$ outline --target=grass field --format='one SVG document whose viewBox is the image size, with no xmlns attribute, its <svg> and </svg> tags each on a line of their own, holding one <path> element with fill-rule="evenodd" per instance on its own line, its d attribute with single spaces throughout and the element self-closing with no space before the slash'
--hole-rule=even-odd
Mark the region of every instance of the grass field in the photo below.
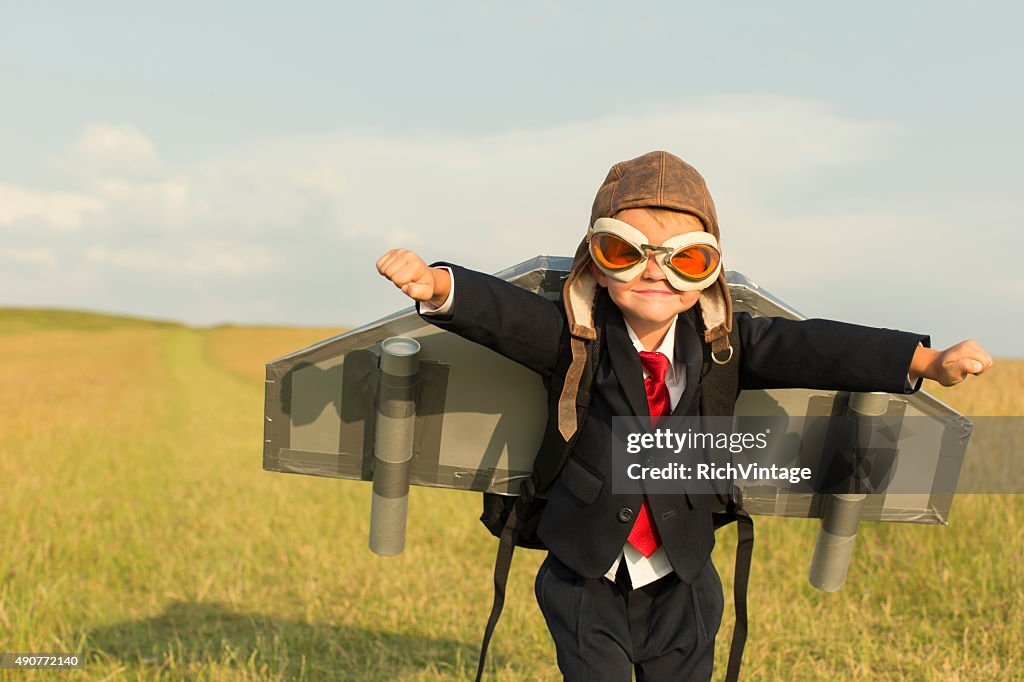
<svg viewBox="0 0 1024 682">
<path fill-rule="evenodd" d="M 479 641 L 489 606 L 495 542 L 478 522 L 478 495 L 413 488 L 406 552 L 397 558 L 378 558 L 366 549 L 371 489 L 364 483 L 262 472 L 263 363 L 339 330 L 223 327 L 210 329 L 102 316 L 2 310 L 0 325 L 0 651 L 78 651 L 87 653 L 87 669 L 74 672 L 0 671 L 3 679 L 414 680 L 472 680 Z M 949 527 L 868 523 L 862 530 L 847 586 L 837 594 L 818 593 L 805 579 L 817 529 L 816 522 L 760 517 L 751 586 L 751 633 L 744 664 L 744 680 L 1024 680 L 1024 497 L 972 495 L 956 499 Z M 533 599 L 532 583 L 541 553 L 520 551 L 510 579 L 509 600 L 492 648 L 488 680 L 557 680 L 553 649 Z M 969 414 L 1024 414 L 1024 361 L 999 361 L 990 374 L 939 396 Z M 721 678 L 731 625 L 732 528 L 721 531 L 715 555 L 728 594 L 715 678 Z"/>
</svg>

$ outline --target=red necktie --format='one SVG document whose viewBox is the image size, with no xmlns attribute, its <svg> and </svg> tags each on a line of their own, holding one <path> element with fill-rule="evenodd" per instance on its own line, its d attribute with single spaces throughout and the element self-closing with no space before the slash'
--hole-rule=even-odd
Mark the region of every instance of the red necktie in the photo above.
<svg viewBox="0 0 1024 682">
<path fill-rule="evenodd" d="M 641 351 L 639 354 L 643 368 L 649 375 L 645 380 L 645 388 L 651 415 L 652 426 L 656 427 L 660 417 L 671 414 L 671 400 L 665 381 L 665 377 L 669 364 L 668 358 L 662 353 Z M 645 496 L 639 513 L 627 541 L 645 557 L 650 557 L 657 549 L 661 543 Z"/>
</svg>

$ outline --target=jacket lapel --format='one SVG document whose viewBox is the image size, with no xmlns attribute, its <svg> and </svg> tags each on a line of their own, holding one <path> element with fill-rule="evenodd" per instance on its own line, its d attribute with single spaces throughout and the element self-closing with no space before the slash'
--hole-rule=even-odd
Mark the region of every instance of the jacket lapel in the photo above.
<svg viewBox="0 0 1024 682">
<path fill-rule="evenodd" d="M 677 320 L 674 352 L 677 365 L 680 361 L 685 362 L 686 381 L 684 391 L 671 416 L 682 416 L 691 412 L 687 409 L 696 398 L 699 392 L 703 362 L 703 349 L 696 330 L 688 316 L 684 313 L 678 316 Z"/>
<path fill-rule="evenodd" d="M 639 356 L 629 337 L 620 311 L 614 306 L 610 306 L 606 327 L 606 340 L 608 355 L 619 385 L 624 393 L 632 414 L 648 418 L 641 421 L 649 424 L 650 411 L 644 387 L 643 372 Z"/>
<path fill-rule="evenodd" d="M 650 411 L 644 387 L 642 366 L 638 355 L 630 339 L 620 312 L 615 306 L 610 306 L 606 327 L 606 344 L 613 371 L 625 396 L 632 414 L 649 418 L 641 421 L 649 422 Z M 689 407 L 699 394 L 703 356 L 703 350 L 698 334 L 688 316 L 680 313 L 676 326 L 676 334 L 674 351 L 676 363 L 685 362 L 686 382 L 683 394 L 672 412 L 672 416 L 681 416 L 690 412 Z"/>
</svg>

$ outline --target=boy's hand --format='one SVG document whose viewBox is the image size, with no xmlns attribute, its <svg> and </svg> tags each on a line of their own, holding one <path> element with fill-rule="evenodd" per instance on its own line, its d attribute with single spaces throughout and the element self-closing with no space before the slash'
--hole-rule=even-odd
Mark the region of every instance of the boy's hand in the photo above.
<svg viewBox="0 0 1024 682">
<path fill-rule="evenodd" d="M 910 378 L 915 381 L 920 376 L 933 380 L 944 386 L 952 386 L 961 382 L 970 374 L 980 375 L 993 365 L 993 360 L 975 340 L 966 340 L 942 351 L 930 349 L 919 346 L 916 350 L 910 367 Z"/>
<path fill-rule="evenodd" d="M 450 279 L 446 270 L 439 268 L 431 268 L 414 252 L 404 249 L 394 249 L 387 252 L 377 260 L 376 266 L 379 273 L 390 280 L 408 296 L 416 301 L 429 301 L 436 306 L 440 306 L 447 299 L 451 286 Z"/>
</svg>

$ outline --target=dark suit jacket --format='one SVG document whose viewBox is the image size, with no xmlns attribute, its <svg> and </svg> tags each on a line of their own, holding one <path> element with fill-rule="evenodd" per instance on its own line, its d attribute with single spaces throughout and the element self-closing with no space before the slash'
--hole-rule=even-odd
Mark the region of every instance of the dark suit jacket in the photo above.
<svg viewBox="0 0 1024 682">
<path fill-rule="evenodd" d="M 641 494 L 621 495 L 611 494 L 612 416 L 649 415 L 641 364 L 618 308 L 610 304 L 604 332 L 604 349 L 591 389 L 592 401 L 572 454 L 551 491 L 537 534 L 559 560 L 586 578 L 598 578 L 607 571 L 625 543 L 642 500 Z M 819 319 L 798 321 L 776 318 L 754 318 L 745 313 L 735 315 L 733 324 L 740 336 L 740 389 L 795 387 L 865 392 L 911 393 L 906 384 L 907 370 L 918 342 L 929 344 L 928 336 Z M 497 278 L 446 263 L 438 263 L 452 268 L 456 291 L 453 308 L 448 314 L 423 316 L 426 321 L 480 343 L 548 378 L 555 366 L 566 319 L 561 303 L 554 303 Z M 683 581 L 691 582 L 707 561 L 715 541 L 708 496 L 652 495 L 648 498 L 655 523 L 673 568 Z M 680 315 L 676 327 L 675 358 L 686 363 L 686 387 L 672 414 L 678 416 L 699 414 L 703 358 L 701 339 L 687 315 Z"/>
</svg>

